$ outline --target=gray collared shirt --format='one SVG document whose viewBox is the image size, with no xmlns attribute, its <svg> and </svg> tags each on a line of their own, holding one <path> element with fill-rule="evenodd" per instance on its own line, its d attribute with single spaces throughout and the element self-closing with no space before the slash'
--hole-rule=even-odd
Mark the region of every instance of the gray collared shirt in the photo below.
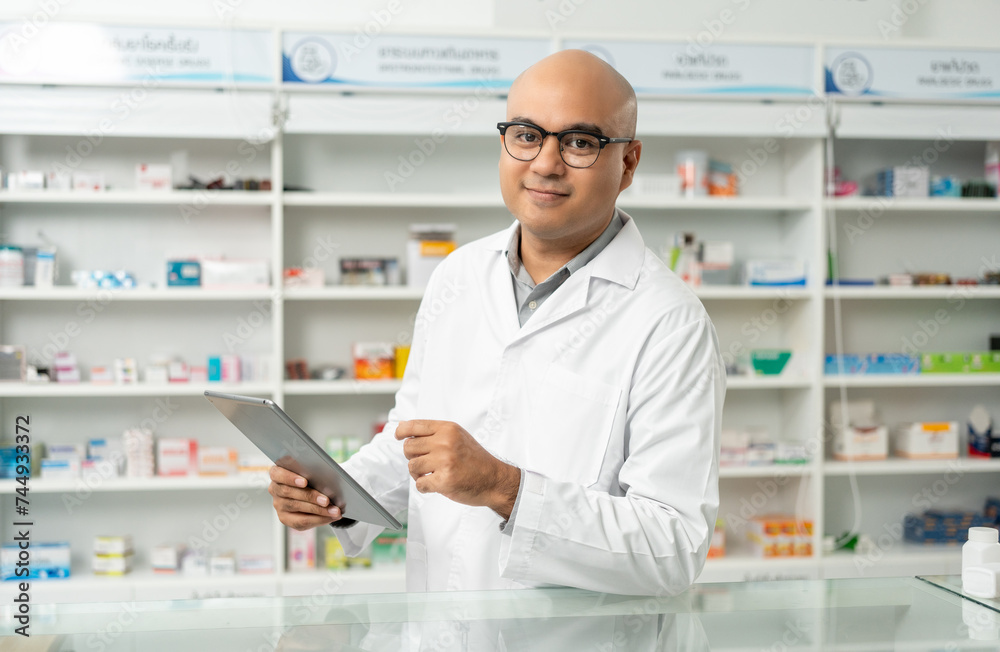
<svg viewBox="0 0 1000 652">
<path fill-rule="evenodd" d="M 614 238 L 624 226 L 624 222 L 617 210 L 602 234 L 566 264 L 544 281 L 536 285 L 530 275 L 524 269 L 519 256 L 520 224 L 515 228 L 505 252 L 511 271 L 519 321 L 522 327 L 547 298 L 551 296 L 565 281 L 572 274 L 594 259 Z M 509 536 L 513 530 L 508 525 L 514 522 L 524 485 L 525 474 L 522 468 L 518 495 L 509 518 L 500 524 L 500 531 Z"/>
<path fill-rule="evenodd" d="M 569 277 L 596 257 L 614 238 L 625 224 L 617 210 L 605 230 L 592 243 L 544 281 L 536 285 L 521 263 L 519 249 L 521 228 L 519 223 L 513 231 L 505 253 L 511 271 L 519 322 L 522 328 L 530 317 Z"/>
</svg>

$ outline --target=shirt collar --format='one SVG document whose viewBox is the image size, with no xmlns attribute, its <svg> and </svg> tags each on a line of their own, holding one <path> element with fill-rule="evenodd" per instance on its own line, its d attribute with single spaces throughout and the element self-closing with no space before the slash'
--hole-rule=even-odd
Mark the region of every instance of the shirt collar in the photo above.
<svg viewBox="0 0 1000 652">
<path fill-rule="evenodd" d="M 615 210 L 622 223 L 621 229 L 594 258 L 590 270 L 591 275 L 611 281 L 632 289 L 638 280 L 640 269 L 645 259 L 645 244 L 631 216 L 619 209 Z M 520 224 L 516 220 L 506 229 L 480 240 L 480 244 L 483 248 L 497 252 L 507 258 L 513 242 L 519 242 Z"/>
</svg>

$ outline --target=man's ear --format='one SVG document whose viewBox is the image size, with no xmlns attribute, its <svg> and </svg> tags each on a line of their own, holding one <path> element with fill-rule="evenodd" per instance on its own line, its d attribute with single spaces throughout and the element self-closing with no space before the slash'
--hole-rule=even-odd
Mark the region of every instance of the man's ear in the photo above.
<svg viewBox="0 0 1000 652">
<path fill-rule="evenodd" d="M 640 160 L 642 145 L 641 141 L 634 140 L 630 143 L 628 143 L 624 151 L 622 162 L 623 168 L 623 173 L 619 189 L 619 193 L 629 187 L 633 180 L 633 176 Z"/>
</svg>

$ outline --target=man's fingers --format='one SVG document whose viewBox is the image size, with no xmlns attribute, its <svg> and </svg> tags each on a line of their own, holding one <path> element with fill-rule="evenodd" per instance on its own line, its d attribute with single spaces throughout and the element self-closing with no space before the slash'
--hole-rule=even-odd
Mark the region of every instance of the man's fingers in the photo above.
<svg viewBox="0 0 1000 652">
<path fill-rule="evenodd" d="M 408 459 L 412 459 L 426 454 L 430 452 L 432 447 L 430 443 L 426 437 L 414 437 L 405 439 L 403 443 L 403 448 L 404 456 Z"/>
<path fill-rule="evenodd" d="M 276 499 L 282 499 L 287 500 L 302 506 L 307 506 L 316 507 L 322 510 L 326 510 L 330 509 L 332 505 L 330 499 L 326 496 L 317 491 L 310 489 L 306 490 L 272 482 L 268 488 L 268 492 Z M 302 509 L 292 510 L 295 511 L 305 511 Z"/>
<path fill-rule="evenodd" d="M 306 479 L 290 471 L 276 465 L 269 468 L 269 473 L 270 479 L 274 482 L 291 486 L 296 486 L 302 488 L 306 487 L 307 483 Z"/>
<path fill-rule="evenodd" d="M 431 420 L 411 420 L 407 421 L 401 421 L 398 425 L 395 434 L 396 439 L 404 439 L 408 437 L 419 437 L 432 435 L 439 429 L 442 422 Z"/>
<path fill-rule="evenodd" d="M 432 463 L 427 456 L 420 456 L 409 461 L 408 468 L 410 474 L 414 479 L 434 471 Z"/>
</svg>

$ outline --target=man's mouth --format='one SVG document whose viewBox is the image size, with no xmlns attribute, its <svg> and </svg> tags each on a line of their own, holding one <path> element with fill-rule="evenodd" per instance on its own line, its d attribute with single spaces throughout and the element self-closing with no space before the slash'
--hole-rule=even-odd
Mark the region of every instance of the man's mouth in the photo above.
<svg viewBox="0 0 1000 652">
<path fill-rule="evenodd" d="M 558 190 L 541 187 L 536 187 L 524 186 L 534 198 L 535 197 L 542 199 L 556 199 L 562 197 L 568 196 L 568 193 L 558 191 Z"/>
</svg>

